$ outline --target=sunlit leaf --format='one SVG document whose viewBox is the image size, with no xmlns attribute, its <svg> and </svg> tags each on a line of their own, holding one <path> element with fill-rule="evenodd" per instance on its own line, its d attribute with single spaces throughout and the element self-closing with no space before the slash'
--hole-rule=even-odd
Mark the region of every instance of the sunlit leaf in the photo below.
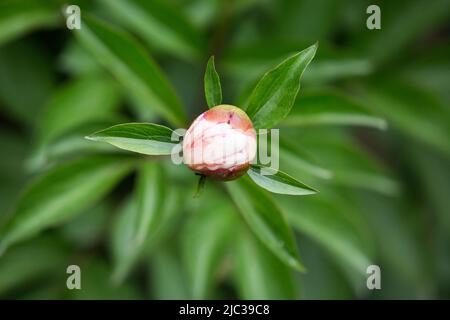
<svg viewBox="0 0 450 320">
<path fill-rule="evenodd" d="M 304 195 L 313 194 L 318 191 L 306 185 L 285 173 L 274 169 L 269 167 L 258 165 L 252 165 L 247 173 L 254 182 L 261 187 L 269 191 L 274 193 L 294 195 Z"/>
<path fill-rule="evenodd" d="M 208 61 L 204 78 L 204 87 L 206 100 L 209 108 L 216 106 L 221 104 L 222 100 L 222 93 L 219 75 L 218 74 L 215 68 L 214 60 L 214 56 L 212 56 Z"/>
<path fill-rule="evenodd" d="M 150 155 L 169 155 L 176 144 L 171 138 L 173 131 L 170 129 L 162 125 L 146 123 L 129 123 L 125 124 L 119 124 L 92 134 L 86 137 L 88 140 L 107 142 L 119 148 L 139 153 Z"/>
<path fill-rule="evenodd" d="M 243 177 L 236 181 L 226 183 L 227 189 L 232 199 L 246 221 L 250 228 L 260 240 L 264 244 L 282 261 L 287 265 L 298 270 L 304 270 L 299 258 L 293 235 L 283 215 L 270 197 L 250 181 L 249 178 Z"/>
<path fill-rule="evenodd" d="M 313 58 L 317 49 L 317 44 L 312 46 L 292 56 L 284 61 L 276 67 L 265 74 L 254 90 L 250 98 L 246 111 L 249 116 L 252 120 L 256 128 L 270 128 L 286 117 L 290 111 L 300 87 L 300 80 L 304 71 Z"/>
</svg>

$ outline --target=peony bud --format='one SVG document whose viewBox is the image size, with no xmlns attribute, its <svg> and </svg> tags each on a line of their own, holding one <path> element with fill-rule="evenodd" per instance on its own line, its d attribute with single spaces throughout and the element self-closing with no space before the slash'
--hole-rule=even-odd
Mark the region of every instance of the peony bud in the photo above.
<svg viewBox="0 0 450 320">
<path fill-rule="evenodd" d="M 191 169 L 196 172 L 215 179 L 224 180 L 232 180 L 241 176 L 248 170 L 251 161 L 253 161 L 256 155 L 256 134 L 250 119 L 244 111 L 232 105 L 220 105 L 210 109 L 199 116 L 192 124 L 184 136 L 183 145 L 183 159 L 185 164 Z"/>
</svg>

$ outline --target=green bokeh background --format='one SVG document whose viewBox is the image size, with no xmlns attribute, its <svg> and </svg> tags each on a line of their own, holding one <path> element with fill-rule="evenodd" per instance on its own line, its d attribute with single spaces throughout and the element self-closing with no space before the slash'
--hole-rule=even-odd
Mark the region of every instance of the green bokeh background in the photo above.
<svg viewBox="0 0 450 320">
<path fill-rule="evenodd" d="M 131 251 L 121 235 L 130 223 L 136 174 L 128 174 L 113 190 L 90 207 L 50 225 L 36 235 L 12 245 L 0 258 L 0 297 L 14 299 L 168 299 L 187 298 L 410 299 L 450 298 L 450 0 L 380 1 L 348 0 L 188 0 L 148 1 L 148 12 L 133 12 L 128 5 L 142 1 L 70 1 L 80 6 L 83 26 L 83 15 L 88 13 L 132 35 L 155 60 L 174 87 L 191 120 L 206 109 L 203 88 L 203 75 L 207 59 L 214 54 L 224 93 L 224 102 L 242 105 L 261 76 L 291 54 L 319 41 L 317 55 L 305 73 L 294 109 L 301 108 L 310 93 L 320 97 L 312 109 L 351 103 L 387 121 L 386 130 L 358 125 L 297 122 L 281 129 L 280 135 L 305 152 L 281 155 L 280 167 L 295 177 L 316 187 L 321 191 L 318 195 L 302 197 L 273 196 L 294 230 L 300 255 L 308 272 L 298 273 L 285 267 L 248 232 L 239 214 L 220 185 L 207 183 L 203 196 L 193 199 L 196 177 L 185 168 L 165 163 L 166 206 L 171 213 L 160 237 L 149 242 L 136 260 L 120 253 Z M 115 152 L 111 148 L 83 140 L 84 135 L 116 123 L 136 121 L 169 124 L 150 105 L 132 95 L 74 36 L 77 30 L 67 30 L 63 14 L 64 1 L 1 0 L 0 8 L 0 224 L 5 224 L 16 210 L 19 197 L 31 179 L 62 163 L 94 153 Z M 367 290 L 364 266 L 366 261 L 380 266 L 382 290 Z M 82 290 L 66 289 L 66 267 L 71 264 L 80 265 L 82 272 Z M 372 3 L 381 7 L 381 30 L 368 30 L 366 9 Z M 335 174 L 331 180 L 312 174 L 302 160 L 310 158 Z M 196 288 L 204 277 L 208 283 L 203 291 Z M 204 254 L 209 265 L 199 270 Z M 214 215 L 226 215 L 227 225 Z"/>
</svg>

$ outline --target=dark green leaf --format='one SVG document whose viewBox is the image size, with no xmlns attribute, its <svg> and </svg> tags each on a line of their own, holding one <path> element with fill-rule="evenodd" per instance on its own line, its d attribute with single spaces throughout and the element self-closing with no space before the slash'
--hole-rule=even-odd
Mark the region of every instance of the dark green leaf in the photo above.
<svg viewBox="0 0 450 320">
<path fill-rule="evenodd" d="M 387 129 L 387 124 L 385 120 L 369 112 L 364 106 L 341 93 L 331 90 L 323 90 L 319 91 L 311 91 L 303 94 L 297 99 L 291 112 L 282 122 L 283 126 L 333 125 L 346 125 L 367 126 L 382 129 Z"/>
<path fill-rule="evenodd" d="M 104 67 L 108 69 L 137 100 L 150 107 L 154 108 L 157 112 L 165 117 L 175 125 L 183 126 L 186 121 L 185 113 L 181 104 L 173 88 L 159 68 L 141 46 L 126 34 L 86 14 L 83 16 L 83 27 L 79 30 L 74 31 L 80 41 L 84 46 Z"/>
<path fill-rule="evenodd" d="M 276 256 L 269 250 L 256 238 L 250 233 L 243 230 L 236 240 L 236 252 L 235 256 L 236 262 L 236 267 L 234 271 L 241 299 L 296 299 L 296 290 L 292 270 L 278 260 Z"/>
<path fill-rule="evenodd" d="M 199 57 L 203 50 L 204 46 L 204 42 L 201 35 L 184 15 L 181 9 L 172 4 L 162 0 L 154 0 L 150 1 L 144 0 L 120 0 L 112 1 L 102 0 L 104 9 L 111 11 L 118 21 L 131 29 L 144 38 L 151 47 L 160 48 L 180 57 L 190 59 Z"/>
<path fill-rule="evenodd" d="M 75 160 L 54 168 L 39 177 L 29 185 L 20 200 L 11 219 L 6 223 L 0 231 L 0 251 L 3 251 L 12 244 L 19 241 L 30 237 L 45 228 L 62 222 L 87 208 L 107 193 L 125 175 L 132 169 L 132 163 L 129 158 L 113 156 L 95 156 Z"/>
<path fill-rule="evenodd" d="M 57 7 L 53 5 L 51 1 L 33 0 L 3 0 L 0 4 L 0 45 L 16 37 L 18 37 L 34 29 L 52 27 L 56 25 L 58 20 L 58 14 Z"/>
<path fill-rule="evenodd" d="M 283 215 L 270 197 L 251 182 L 246 176 L 236 181 L 227 183 L 226 184 L 229 193 L 232 199 L 246 221 L 250 228 L 263 243 L 282 261 L 287 265 L 301 271 L 305 269 L 300 262 L 293 235 Z"/>
<path fill-rule="evenodd" d="M 247 173 L 256 184 L 265 189 L 269 191 L 274 193 L 294 195 L 305 195 L 317 193 L 318 191 L 302 183 L 285 173 L 278 170 L 272 168 L 259 165 L 252 165 Z"/>
<path fill-rule="evenodd" d="M 50 102 L 44 111 L 44 115 L 40 126 L 40 136 L 41 142 L 46 142 L 86 122 L 94 120 L 100 120 L 118 108 L 119 98 L 117 87 L 110 81 L 103 77 L 91 76 L 81 78 L 70 83 L 64 86 L 55 92 Z"/>
<path fill-rule="evenodd" d="M 362 42 L 367 42 L 367 53 L 371 59 L 379 63 L 384 63 L 390 59 L 397 60 L 405 57 L 400 53 L 410 45 L 415 43 L 420 36 L 427 34 L 427 32 L 438 29 L 440 25 L 445 26 L 448 21 L 448 17 L 450 13 L 450 3 L 445 0 L 435 0 L 433 1 L 395 1 L 383 3 L 381 7 L 381 21 L 382 29 L 378 32 L 374 32 L 365 28 L 361 28 L 364 32 L 360 35 L 363 37 Z M 399 16 L 398 12 L 402 12 Z"/>
<path fill-rule="evenodd" d="M 163 167 L 159 164 L 155 162 L 146 162 L 140 169 L 138 178 L 137 197 L 137 220 L 135 226 L 137 243 L 141 245 L 148 236 L 153 236 L 159 227 L 161 222 L 164 204 L 166 200 L 166 178 L 164 174 Z"/>
<path fill-rule="evenodd" d="M 22 123 L 33 125 L 39 120 L 39 115 L 44 105 L 51 95 L 54 85 L 55 79 L 51 65 L 51 58 L 47 49 L 44 45 L 30 41 L 20 41 L 5 45 L 0 48 L 0 108 L 10 117 Z M 29 52 L 33 52 L 33 60 L 29 56 Z"/>
<path fill-rule="evenodd" d="M 317 48 L 316 44 L 292 56 L 284 61 L 275 68 L 266 73 L 255 88 L 250 98 L 247 109 L 247 113 L 252 120 L 255 128 L 270 128 L 282 120 L 289 114 L 300 87 L 300 80 L 304 71 L 315 55 Z"/>
<path fill-rule="evenodd" d="M 119 148 L 139 153 L 150 155 L 167 155 L 171 154 L 176 142 L 171 140 L 172 130 L 162 125 L 146 123 L 129 123 L 125 124 L 120 124 L 97 132 L 86 137 L 87 139 L 95 141 L 101 141 L 109 143 Z"/>
<path fill-rule="evenodd" d="M 204 87 L 206 100 L 209 108 L 222 104 L 222 93 L 219 75 L 218 74 L 215 68 L 214 61 L 214 56 L 211 56 L 208 61 L 204 78 Z"/>
<path fill-rule="evenodd" d="M 375 113 L 377 112 L 384 116 L 392 125 L 408 135 L 432 146 L 439 150 L 450 157 L 450 113 L 446 105 L 442 103 L 435 97 L 427 91 L 415 86 L 402 82 L 393 80 L 389 81 L 383 80 L 383 83 L 375 84 L 368 89 L 365 99 Z"/>
</svg>

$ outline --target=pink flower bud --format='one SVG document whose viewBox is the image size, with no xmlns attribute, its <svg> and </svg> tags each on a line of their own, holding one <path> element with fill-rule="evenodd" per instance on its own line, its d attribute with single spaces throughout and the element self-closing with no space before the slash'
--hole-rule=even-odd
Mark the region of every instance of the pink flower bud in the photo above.
<svg viewBox="0 0 450 320">
<path fill-rule="evenodd" d="M 192 124 L 184 136 L 183 145 L 183 159 L 185 164 L 191 169 L 196 172 L 215 179 L 224 180 L 233 180 L 243 175 L 248 169 L 256 154 L 256 134 L 250 119 L 244 111 L 232 105 L 219 105 L 201 114 Z"/>
</svg>

